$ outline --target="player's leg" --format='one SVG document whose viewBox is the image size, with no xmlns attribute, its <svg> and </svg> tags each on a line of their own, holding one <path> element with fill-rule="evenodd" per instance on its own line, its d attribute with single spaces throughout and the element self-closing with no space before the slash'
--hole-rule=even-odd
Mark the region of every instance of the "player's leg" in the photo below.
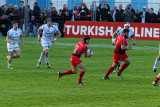
<svg viewBox="0 0 160 107">
<path fill-rule="evenodd" d="M 110 67 L 104 77 L 105 80 L 109 80 L 108 76 L 109 76 L 118 65 L 118 63 L 113 62 L 112 66 Z"/>
<path fill-rule="evenodd" d="M 11 63 L 13 56 L 14 52 L 13 51 L 9 51 L 9 58 L 7 55 L 7 61 L 8 59 L 7 63 L 8 61 L 8 68 L 10 69 L 14 69 L 12 68 L 11 67 Z"/>
<path fill-rule="evenodd" d="M 15 55 L 14 53 L 13 58 L 19 58 L 20 56 L 20 50 L 14 50 Z"/>
<path fill-rule="evenodd" d="M 157 86 L 158 86 L 158 82 L 160 78 L 160 73 L 159 73 L 155 80 L 152 84 L 152 85 Z"/>
<path fill-rule="evenodd" d="M 156 58 L 155 63 L 153 68 L 153 72 L 156 72 L 156 70 L 160 60 L 160 55 Z"/>
<path fill-rule="evenodd" d="M 83 85 L 82 80 L 83 77 L 85 73 L 86 69 L 86 68 L 83 63 L 81 63 L 76 66 L 81 69 L 81 71 L 79 75 L 79 80 L 78 85 Z"/>
<path fill-rule="evenodd" d="M 59 80 L 62 76 L 72 74 L 76 74 L 77 72 L 77 66 L 72 66 L 72 70 L 68 70 L 68 71 L 61 73 L 62 72 L 58 72 L 57 80 Z"/>
<path fill-rule="evenodd" d="M 122 66 L 119 71 L 119 72 L 121 75 L 124 70 L 125 69 L 130 65 L 130 60 L 131 59 L 127 58 L 123 60 L 125 62 Z"/>
<path fill-rule="evenodd" d="M 40 65 L 42 60 L 45 55 L 45 51 L 43 50 L 38 61 L 37 66 L 39 69 L 40 67 Z"/>
</svg>

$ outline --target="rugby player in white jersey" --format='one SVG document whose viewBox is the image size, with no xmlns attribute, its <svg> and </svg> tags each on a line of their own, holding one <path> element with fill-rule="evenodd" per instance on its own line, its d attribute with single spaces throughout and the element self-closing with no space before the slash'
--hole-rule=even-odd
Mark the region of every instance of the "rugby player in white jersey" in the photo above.
<svg viewBox="0 0 160 107">
<path fill-rule="evenodd" d="M 41 42 L 43 49 L 43 50 L 38 61 L 37 67 L 39 68 L 42 60 L 45 55 L 46 62 L 46 66 L 49 68 L 51 67 L 49 63 L 49 57 L 48 59 L 49 50 L 51 46 L 51 44 L 55 42 L 61 35 L 60 31 L 58 29 L 55 25 L 52 24 L 52 19 L 50 18 L 47 19 L 47 24 L 45 24 L 39 27 L 37 34 L 38 34 L 38 41 Z M 40 38 L 40 34 L 42 30 L 42 38 Z"/>
<path fill-rule="evenodd" d="M 8 53 L 9 51 L 9 56 L 7 56 L 8 67 L 9 69 L 13 69 L 11 66 L 12 57 L 13 58 L 19 58 L 20 56 L 20 49 L 18 43 L 20 37 L 22 43 L 23 49 L 24 47 L 24 43 L 22 34 L 22 30 L 19 28 L 18 27 L 18 22 L 14 21 L 16 22 L 13 22 L 13 28 L 8 31 L 6 39 L 7 43 Z"/>
<path fill-rule="evenodd" d="M 124 23 L 124 28 L 121 29 L 116 29 L 118 30 L 114 32 L 112 36 L 112 45 L 115 45 L 116 44 L 115 40 L 116 36 L 122 35 L 122 33 L 123 29 L 128 29 L 129 30 L 129 34 L 127 40 L 126 38 L 127 42 L 129 42 L 129 38 L 132 37 L 132 39 L 133 43 L 131 44 L 135 45 L 136 43 L 136 38 L 133 31 L 131 30 L 130 29 L 130 25 L 127 21 L 125 25 Z M 118 71 L 121 64 L 121 61 L 117 67 Z"/>
</svg>

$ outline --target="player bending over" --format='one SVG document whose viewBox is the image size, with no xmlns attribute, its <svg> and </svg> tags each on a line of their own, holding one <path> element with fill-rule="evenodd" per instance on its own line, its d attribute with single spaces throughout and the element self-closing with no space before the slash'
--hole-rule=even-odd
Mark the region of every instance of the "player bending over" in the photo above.
<svg viewBox="0 0 160 107">
<path fill-rule="evenodd" d="M 18 43 L 20 37 L 22 43 L 23 49 L 24 47 L 24 43 L 22 34 L 22 30 L 19 28 L 18 27 L 18 23 L 19 22 L 15 21 L 13 23 L 13 28 L 8 31 L 6 39 L 7 43 L 8 53 L 9 51 L 9 56 L 7 56 L 7 60 L 8 66 L 9 69 L 13 69 L 11 66 L 12 57 L 13 58 L 19 58 L 20 56 L 20 49 Z"/>
<path fill-rule="evenodd" d="M 124 61 L 125 62 L 117 73 L 117 75 L 121 77 L 123 79 L 122 75 L 121 75 L 124 69 L 125 69 L 129 66 L 130 62 L 130 60 L 127 54 L 126 55 L 126 50 L 131 50 L 132 48 L 131 46 L 127 47 L 128 43 L 126 39 L 128 38 L 129 31 L 128 29 L 124 29 L 122 32 L 122 35 L 121 35 L 117 37 L 116 38 L 116 46 L 113 53 L 114 60 L 113 61 L 113 65 L 109 68 L 107 73 L 105 74 L 104 78 L 105 80 L 109 80 L 109 77 L 108 77 L 112 72 L 118 65 L 121 61 Z"/>
<path fill-rule="evenodd" d="M 156 72 L 158 64 L 159 64 L 160 58 L 160 53 L 159 56 L 156 58 L 155 63 L 153 68 L 153 72 Z"/>
<path fill-rule="evenodd" d="M 83 76 L 85 73 L 86 69 L 82 62 L 82 60 L 80 60 L 81 55 L 84 53 L 85 57 L 85 58 L 90 57 L 92 56 L 88 56 L 87 53 L 87 49 L 88 49 L 87 45 L 88 45 L 90 41 L 90 37 L 88 36 L 84 36 L 83 41 L 78 42 L 70 59 L 72 68 L 72 70 L 68 70 L 68 71 L 61 73 L 62 72 L 58 72 L 57 80 L 59 80 L 62 76 L 70 74 L 76 74 L 77 72 L 77 68 L 80 68 L 81 70 L 80 74 L 79 75 L 79 80 L 78 85 L 83 85 L 82 80 Z"/>
<path fill-rule="evenodd" d="M 46 62 L 46 66 L 49 68 L 51 67 L 49 63 L 49 57 L 48 59 L 49 50 L 51 46 L 51 44 L 55 42 L 61 35 L 60 31 L 58 29 L 55 25 L 52 24 L 52 19 L 48 18 L 50 19 L 47 19 L 47 24 L 45 24 L 39 27 L 37 34 L 38 34 L 38 41 L 41 42 L 43 49 L 43 50 L 38 61 L 37 67 L 39 68 L 42 60 L 45 55 Z M 42 36 L 42 38 L 40 38 L 40 34 L 41 30 L 43 31 Z M 55 37 L 54 39 L 52 38 Z M 56 38 L 55 36 L 56 34 Z"/>
</svg>

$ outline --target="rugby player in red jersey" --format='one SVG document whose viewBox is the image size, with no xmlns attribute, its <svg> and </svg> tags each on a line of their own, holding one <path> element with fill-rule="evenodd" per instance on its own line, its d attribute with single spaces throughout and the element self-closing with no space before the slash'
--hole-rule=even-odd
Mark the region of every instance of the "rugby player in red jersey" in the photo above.
<svg viewBox="0 0 160 107">
<path fill-rule="evenodd" d="M 78 85 L 83 85 L 82 80 L 83 76 L 85 73 L 86 69 L 82 62 L 82 60 L 80 60 L 81 55 L 84 53 L 86 59 L 88 57 L 91 57 L 87 55 L 87 51 L 88 49 L 87 45 L 88 45 L 90 41 L 90 37 L 88 36 L 84 36 L 83 41 L 78 42 L 70 59 L 72 67 L 72 70 L 68 70 L 68 71 L 61 73 L 62 72 L 58 72 L 57 80 L 59 80 L 62 76 L 70 74 L 76 74 L 77 72 L 77 68 L 80 68 L 81 70 L 80 74 L 79 75 L 79 80 Z"/>
<path fill-rule="evenodd" d="M 123 79 L 122 75 L 121 75 L 124 69 L 125 69 L 129 66 L 130 62 L 130 60 L 128 56 L 125 51 L 127 50 L 131 50 L 132 48 L 131 46 L 127 47 L 127 43 L 128 45 L 126 38 L 128 38 L 129 31 L 128 29 L 124 29 L 122 32 L 122 35 L 117 36 L 116 41 L 116 46 L 113 53 L 113 57 L 114 57 L 113 61 L 113 65 L 109 68 L 107 73 L 105 74 L 104 78 L 105 80 L 109 80 L 109 77 L 108 77 L 112 72 L 118 65 L 121 61 L 124 61 L 125 62 L 117 73 L 117 75 L 121 77 Z"/>
</svg>

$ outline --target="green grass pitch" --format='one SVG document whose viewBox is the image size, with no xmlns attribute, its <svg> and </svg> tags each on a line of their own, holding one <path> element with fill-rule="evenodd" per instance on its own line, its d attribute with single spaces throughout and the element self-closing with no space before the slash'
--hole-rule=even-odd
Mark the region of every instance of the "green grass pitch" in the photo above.
<svg viewBox="0 0 160 107">
<path fill-rule="evenodd" d="M 83 82 L 86 86 L 78 86 L 77 84 L 80 70 L 78 70 L 78 74 L 64 76 L 57 82 L 57 72 L 63 72 L 67 70 L 71 69 L 70 61 L 70 57 L 74 49 L 76 43 L 82 39 L 65 38 L 61 38 L 56 41 L 51 47 L 49 55 L 49 61 L 52 67 L 50 69 L 46 67 L 45 63 L 45 59 L 43 59 L 40 69 L 36 68 L 37 61 L 40 55 L 42 48 L 41 44 L 37 41 L 37 38 L 31 37 L 24 37 L 25 44 L 25 48 L 23 50 L 20 42 L 19 44 L 21 51 L 21 57 L 16 59 L 12 59 L 12 67 L 15 69 L 11 70 L 7 69 L 7 65 L 6 56 L 8 55 L 6 42 L 4 37 L 0 37 L 0 107 L 6 107 L 10 106 L 19 107 L 80 107 L 160 107 L 160 87 L 156 87 L 152 86 L 152 83 L 158 74 L 160 70 L 160 64 L 155 74 L 152 70 L 154 62 L 159 53 L 158 47 L 159 45 L 159 41 L 144 41 L 136 40 L 136 46 L 133 46 L 133 50 L 127 51 L 128 56 L 131 60 L 131 64 L 123 73 L 124 79 L 120 79 L 114 71 L 110 76 L 111 80 L 107 81 L 102 79 L 108 69 L 112 64 L 113 57 L 112 55 L 114 47 L 111 44 L 111 40 L 107 39 L 91 39 L 90 44 L 88 48 L 93 50 L 94 54 L 91 58 L 84 58 L 84 54 L 81 58 L 87 70 L 83 78 Z"/>
</svg>

